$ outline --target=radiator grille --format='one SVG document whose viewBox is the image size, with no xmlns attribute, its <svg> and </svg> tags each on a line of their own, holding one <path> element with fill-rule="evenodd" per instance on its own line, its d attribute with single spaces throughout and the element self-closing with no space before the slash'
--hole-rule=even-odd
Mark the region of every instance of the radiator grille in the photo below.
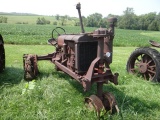
<svg viewBox="0 0 160 120">
<path fill-rule="evenodd" d="M 79 60 L 79 73 L 80 71 L 83 72 L 87 71 L 91 63 L 97 56 L 97 44 L 99 43 L 95 42 L 83 42 L 85 43 L 80 43 L 79 48 L 79 58 L 78 56 Z"/>
</svg>

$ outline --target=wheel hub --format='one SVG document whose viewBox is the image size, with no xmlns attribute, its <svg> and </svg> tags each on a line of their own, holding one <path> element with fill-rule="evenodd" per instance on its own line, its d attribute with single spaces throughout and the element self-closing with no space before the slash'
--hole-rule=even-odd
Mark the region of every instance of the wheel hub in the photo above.
<svg viewBox="0 0 160 120">
<path fill-rule="evenodd" d="M 145 63 L 140 63 L 138 67 L 140 73 L 146 73 L 147 69 L 147 64 Z"/>
</svg>

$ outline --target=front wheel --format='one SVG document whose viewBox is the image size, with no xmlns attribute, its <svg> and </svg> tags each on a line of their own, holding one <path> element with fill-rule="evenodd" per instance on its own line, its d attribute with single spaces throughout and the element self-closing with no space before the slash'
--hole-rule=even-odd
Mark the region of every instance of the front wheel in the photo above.
<svg viewBox="0 0 160 120">
<path fill-rule="evenodd" d="M 145 47 L 143 48 L 138 48 L 134 51 L 131 54 L 127 62 L 127 71 L 130 73 L 132 73 L 142 77 L 146 80 L 156 81 L 160 82 L 160 55 L 158 51 L 154 49 Z"/>
</svg>

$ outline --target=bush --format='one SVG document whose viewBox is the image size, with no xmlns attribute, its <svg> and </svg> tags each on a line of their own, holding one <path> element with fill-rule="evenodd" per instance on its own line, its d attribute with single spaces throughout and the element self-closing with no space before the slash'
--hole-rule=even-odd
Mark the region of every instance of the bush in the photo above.
<svg viewBox="0 0 160 120">
<path fill-rule="evenodd" d="M 55 22 L 54 20 L 53 25 L 57 25 L 58 24 L 56 20 Z"/>
<path fill-rule="evenodd" d="M 2 16 L 0 16 L 0 23 L 7 23 L 7 19 L 9 18 Z"/>
<path fill-rule="evenodd" d="M 43 16 L 42 18 L 38 18 L 36 22 L 36 24 L 42 24 L 40 25 L 50 24 L 50 21 L 45 19 Z"/>
</svg>

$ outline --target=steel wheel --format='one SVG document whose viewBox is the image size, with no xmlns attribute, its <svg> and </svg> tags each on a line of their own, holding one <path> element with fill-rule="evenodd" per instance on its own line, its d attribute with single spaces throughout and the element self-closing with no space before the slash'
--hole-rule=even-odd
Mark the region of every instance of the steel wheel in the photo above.
<svg viewBox="0 0 160 120">
<path fill-rule="evenodd" d="M 160 69 L 160 55 L 158 51 L 154 49 L 150 48 L 139 48 L 135 50 L 130 56 L 127 63 L 127 71 L 130 73 L 137 74 L 139 76 L 143 77 L 145 80 L 158 81 L 160 82 L 160 73 L 159 75 Z"/>
<path fill-rule="evenodd" d="M 0 72 L 4 70 L 5 68 L 5 55 L 4 44 L 2 36 L 0 34 Z"/>
<path fill-rule="evenodd" d="M 95 95 L 91 95 L 90 97 L 86 97 L 85 99 L 85 103 L 88 108 L 92 110 L 95 109 L 97 113 L 98 117 L 99 116 L 101 111 L 105 109 L 104 108 L 102 101 L 99 99 L 101 98 L 99 98 Z"/>
<path fill-rule="evenodd" d="M 119 109 L 115 98 L 114 95 L 109 92 L 105 92 L 104 94 L 103 92 L 103 104 L 107 112 L 108 110 L 111 114 L 116 112 L 119 113 Z"/>
<path fill-rule="evenodd" d="M 35 55 L 24 55 L 23 58 L 24 72 L 24 79 L 27 80 L 31 80 L 35 79 L 39 72 L 38 70 L 37 63 L 37 56 Z"/>
</svg>

